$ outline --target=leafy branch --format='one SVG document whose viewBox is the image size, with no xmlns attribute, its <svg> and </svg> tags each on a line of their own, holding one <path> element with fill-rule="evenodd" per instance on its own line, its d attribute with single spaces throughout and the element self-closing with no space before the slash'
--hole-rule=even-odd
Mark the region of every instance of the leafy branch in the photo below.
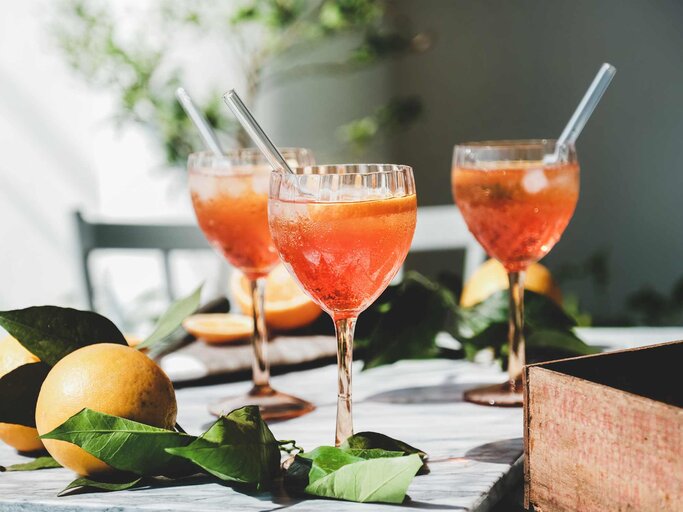
<svg viewBox="0 0 683 512">
<path fill-rule="evenodd" d="M 114 6 L 101 0 L 62 0 L 59 6 L 60 19 L 53 24 L 55 39 L 69 65 L 94 87 L 114 92 L 117 104 L 114 119 L 117 124 L 134 123 L 144 126 L 163 147 L 167 164 L 183 167 L 188 153 L 201 145 L 193 127 L 175 100 L 173 92 L 193 71 L 178 61 L 173 43 L 176 36 L 184 35 L 196 41 L 211 36 L 220 43 L 224 56 L 234 55 L 239 62 L 245 85 L 242 96 L 248 106 L 253 106 L 265 87 L 276 87 L 287 81 L 313 75 L 344 74 L 363 69 L 388 59 L 424 51 L 430 47 L 430 39 L 407 28 L 396 29 L 391 13 L 392 2 L 388 0 L 249 0 L 227 6 L 205 1 L 188 3 L 177 0 L 156 0 L 144 12 L 144 24 L 133 29 L 121 25 Z M 249 139 L 220 105 L 221 85 L 214 84 L 205 96 L 194 98 L 213 128 L 230 137 L 241 147 L 249 145 Z M 377 122 L 375 129 L 340 132 L 342 140 L 358 150 L 364 150 L 380 132 L 405 127 L 408 123 L 398 125 Z M 311 49 L 344 40 L 354 42 L 337 61 L 321 62 L 289 62 L 299 53 L 310 61 Z M 396 111 L 404 107 L 403 103 L 394 103 L 389 109 Z M 402 116 L 412 122 L 417 116 Z"/>
</svg>

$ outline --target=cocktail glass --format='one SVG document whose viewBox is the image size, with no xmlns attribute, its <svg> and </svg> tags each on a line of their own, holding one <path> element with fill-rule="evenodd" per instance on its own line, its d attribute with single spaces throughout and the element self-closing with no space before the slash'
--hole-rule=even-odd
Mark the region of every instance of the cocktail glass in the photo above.
<svg viewBox="0 0 683 512">
<path fill-rule="evenodd" d="M 573 215 L 579 194 L 579 166 L 574 145 L 568 144 L 558 147 L 555 140 L 522 140 L 518 141 L 490 141 L 455 145 L 452 174 L 453 196 L 471 232 L 490 256 L 502 263 L 508 273 L 510 292 L 508 381 L 502 384 L 467 391 L 464 396 L 465 400 L 481 404 L 503 406 L 518 406 L 522 404 L 521 374 L 525 361 L 523 293 L 524 272 L 529 265 L 545 256 L 558 241 Z"/>
<path fill-rule="evenodd" d="M 253 307 L 254 332 L 252 343 L 254 353 L 252 369 L 253 387 L 246 395 L 229 397 L 211 406 L 210 411 L 214 414 L 219 415 L 248 404 L 259 405 L 263 418 L 275 420 L 297 417 L 313 410 L 314 406 L 309 402 L 274 390 L 270 385 L 270 372 L 267 350 L 268 335 L 264 315 L 264 297 L 266 276 L 280 261 L 269 231 L 267 210 L 269 179 L 271 167 L 256 147 L 227 152 L 219 157 L 210 151 L 191 154 L 188 161 L 190 193 L 199 225 L 211 245 L 234 266 L 243 272 L 250 281 Z M 309 165 L 314 163 L 313 155 L 309 150 L 301 148 L 284 148 L 280 150 L 291 165 Z"/>
<path fill-rule="evenodd" d="M 300 167 L 292 173 L 272 172 L 271 177 L 269 208 L 269 221 L 275 245 L 285 265 L 309 296 L 331 316 L 336 327 L 338 363 L 338 398 L 335 442 L 338 446 L 353 433 L 351 388 L 353 336 L 357 318 L 387 287 L 402 265 L 411 243 L 416 223 L 416 196 L 412 169 L 406 166 L 383 164 L 348 164 Z"/>
</svg>

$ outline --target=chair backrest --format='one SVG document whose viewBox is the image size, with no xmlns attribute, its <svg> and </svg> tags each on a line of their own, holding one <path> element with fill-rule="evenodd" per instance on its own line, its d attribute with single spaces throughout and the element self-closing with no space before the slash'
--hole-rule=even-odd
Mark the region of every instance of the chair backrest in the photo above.
<svg viewBox="0 0 683 512">
<path fill-rule="evenodd" d="M 197 250 L 209 248 L 208 242 L 195 224 L 158 224 L 114 223 L 91 221 L 85 219 L 79 210 L 74 215 L 78 231 L 84 279 L 89 307 L 94 308 L 94 294 L 88 259 L 91 252 L 100 249 L 157 249 L 163 253 L 167 295 L 173 300 L 173 290 L 169 259 L 169 252 L 175 250 Z M 463 273 L 466 280 L 485 258 L 483 249 L 469 232 L 460 212 L 453 204 L 441 206 L 427 206 L 418 208 L 416 229 L 410 252 L 426 252 L 442 250 L 463 250 L 465 255 Z"/>
<path fill-rule="evenodd" d="M 485 252 L 469 231 L 457 207 L 452 205 L 418 207 L 416 228 L 410 252 L 427 252 L 441 250 L 464 250 L 465 256 L 463 273 L 465 279 L 470 276 L 486 257 Z"/>
<path fill-rule="evenodd" d="M 177 250 L 192 250 L 209 249 L 208 242 L 196 225 L 188 224 L 157 224 L 115 223 L 92 221 L 86 220 L 79 210 L 74 213 L 80 246 L 81 261 L 87 297 L 90 308 L 94 309 L 94 292 L 88 262 L 89 255 L 95 250 L 104 249 L 156 249 L 163 253 L 167 295 L 169 299 L 173 299 L 173 290 L 169 256 L 170 251 Z"/>
</svg>

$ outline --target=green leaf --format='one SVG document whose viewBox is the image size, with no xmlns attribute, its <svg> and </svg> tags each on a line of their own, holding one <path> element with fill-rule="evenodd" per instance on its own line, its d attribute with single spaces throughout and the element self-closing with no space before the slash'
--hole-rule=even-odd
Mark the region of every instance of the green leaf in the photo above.
<svg viewBox="0 0 683 512">
<path fill-rule="evenodd" d="M 11 465 L 6 467 L 0 466 L 0 472 L 24 471 L 28 471 L 45 469 L 60 468 L 61 466 L 55 459 L 50 456 L 40 456 L 29 462 Z"/>
<path fill-rule="evenodd" d="M 526 290 L 525 295 L 525 330 L 527 362 L 535 362 L 567 356 L 589 354 L 599 352 L 596 348 L 587 345 L 572 331 L 576 324 L 576 320 L 551 299 L 546 296 Z M 465 356 L 472 360 L 480 349 L 492 348 L 495 357 L 501 359 L 504 367 L 506 366 L 509 299 L 507 289 L 496 293 L 480 303 L 468 308 L 455 307 L 455 321 L 450 327 L 451 333 L 462 343 Z"/>
<path fill-rule="evenodd" d="M 532 351 L 539 349 L 554 349 L 576 355 L 586 355 L 599 353 L 600 349 L 596 347 L 588 345 L 575 335 L 572 331 L 541 330 L 535 330 L 526 337 L 527 348 Z"/>
<path fill-rule="evenodd" d="M 86 491 L 103 491 L 107 492 L 124 490 L 132 488 L 142 481 L 142 477 L 138 475 L 127 473 L 116 473 L 118 474 L 109 475 L 104 479 L 97 479 L 85 477 L 80 477 L 73 481 L 66 487 L 58 493 L 58 496 L 63 496 L 75 490 Z"/>
<path fill-rule="evenodd" d="M 43 382 L 50 370 L 49 366 L 41 362 L 21 365 L 0 378 L 0 423 L 9 423 L 22 425 L 35 428 L 35 411 L 37 399 Z"/>
<path fill-rule="evenodd" d="M 280 457 L 279 444 L 266 424 L 262 419 L 257 406 L 246 406 L 221 417 L 203 434 L 188 446 L 168 449 L 169 453 L 186 458 L 213 475 L 223 480 L 256 485 L 257 489 L 267 488 L 279 469 Z"/>
<path fill-rule="evenodd" d="M 55 439 L 70 442 L 79 446 L 89 453 L 118 470 L 148 476 L 181 472 L 186 468 L 184 461 L 170 454 L 166 449 L 186 446 L 196 439 L 194 436 L 151 426 L 130 420 L 97 412 L 90 409 L 83 409 L 60 426 L 40 438 L 45 439 Z"/>
<path fill-rule="evenodd" d="M 366 345 L 364 370 L 404 359 L 414 359 L 435 357 L 438 353 L 435 341 L 436 335 L 442 330 L 451 305 L 455 300 L 446 289 L 415 272 L 409 272 L 395 294 L 389 302 L 382 305 L 385 310 L 372 332 Z"/>
<path fill-rule="evenodd" d="M 557 330 L 570 329 L 576 326 L 576 320 L 562 309 L 556 302 L 544 295 L 526 290 L 524 303 L 525 307 L 525 312 L 526 324 L 533 329 L 546 328 L 551 328 Z"/>
<path fill-rule="evenodd" d="M 162 341 L 172 334 L 178 329 L 185 318 L 195 312 L 199 306 L 202 286 L 199 286 L 196 290 L 186 297 L 175 302 L 161 315 L 153 332 L 141 343 L 136 347 L 139 349 L 149 348 L 157 343 Z"/>
<path fill-rule="evenodd" d="M 377 432 L 366 431 L 357 433 L 351 436 L 341 445 L 341 449 L 351 452 L 353 450 L 364 450 L 368 451 L 375 450 L 380 450 L 388 452 L 399 452 L 406 455 L 417 454 L 424 462 L 428 457 L 425 452 L 406 443 Z"/>
<path fill-rule="evenodd" d="M 321 446 L 310 452 L 297 455 L 302 458 L 312 460 L 312 465 L 308 475 L 309 484 L 337 470 L 346 465 L 366 460 L 364 458 L 354 455 L 340 448 L 325 446 Z"/>
<path fill-rule="evenodd" d="M 53 366 L 63 357 L 77 349 L 90 345 L 103 342 L 127 345 L 124 336 L 110 320 L 94 312 L 54 306 L 38 306 L 24 309 L 0 312 L 0 324 L 25 347 L 47 365 Z"/>
<path fill-rule="evenodd" d="M 406 455 L 406 453 L 399 451 L 389 451 L 377 448 L 371 449 L 346 449 L 345 451 L 349 454 L 366 460 L 371 459 L 377 458 L 398 457 Z"/>
<path fill-rule="evenodd" d="M 493 294 L 484 301 L 469 308 L 456 308 L 456 319 L 454 336 L 459 340 L 475 338 L 483 333 L 494 324 L 498 324 L 502 323 L 507 325 L 508 317 L 508 297 L 506 291 L 502 291 Z"/>
<path fill-rule="evenodd" d="M 360 502 L 403 503 L 408 487 L 422 465 L 422 461 L 417 454 L 407 456 L 383 458 L 378 458 L 349 463 L 316 479 L 310 477 L 310 482 L 305 488 L 306 493 L 318 496 Z M 317 461 L 313 460 L 314 468 Z"/>
</svg>

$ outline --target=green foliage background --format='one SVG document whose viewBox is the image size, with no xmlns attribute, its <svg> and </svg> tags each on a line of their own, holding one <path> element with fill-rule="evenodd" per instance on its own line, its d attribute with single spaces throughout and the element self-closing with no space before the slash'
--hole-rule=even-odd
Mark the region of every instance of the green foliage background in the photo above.
<svg viewBox="0 0 683 512">
<path fill-rule="evenodd" d="M 217 66 L 224 65 L 231 55 L 237 56 L 245 88 L 239 93 L 251 108 L 264 89 L 309 76 L 351 73 L 389 59 L 426 50 L 429 46 L 429 38 L 406 27 L 397 27 L 389 0 L 255 0 L 214 2 L 210 1 L 152 0 L 142 12 L 124 13 L 129 17 L 135 16 L 139 26 L 133 31 L 112 4 L 102 0 L 61 0 L 53 27 L 58 47 L 71 67 L 92 86 L 113 92 L 117 102 L 115 120 L 119 124 L 136 123 L 149 129 L 164 150 L 166 162 L 172 166 L 184 166 L 188 153 L 201 146 L 194 128 L 174 98 L 174 92 L 189 72 L 177 57 L 178 40 L 198 42 L 209 36 L 219 41 L 227 59 L 218 58 Z M 422 104 L 416 96 L 391 98 L 366 115 L 339 128 L 338 135 L 342 142 L 357 152 L 362 152 L 378 137 L 411 124 L 421 115 Z M 194 99 L 214 128 L 232 138 L 234 146 L 250 145 L 247 136 L 238 128 L 220 101 L 221 95 L 230 84 L 211 82 L 207 96 Z M 319 46 L 343 41 L 343 54 L 335 61 L 314 61 L 301 58 Z M 210 58 L 197 51 L 199 60 Z M 289 59 L 298 57 L 298 63 L 292 65 Z"/>
</svg>

